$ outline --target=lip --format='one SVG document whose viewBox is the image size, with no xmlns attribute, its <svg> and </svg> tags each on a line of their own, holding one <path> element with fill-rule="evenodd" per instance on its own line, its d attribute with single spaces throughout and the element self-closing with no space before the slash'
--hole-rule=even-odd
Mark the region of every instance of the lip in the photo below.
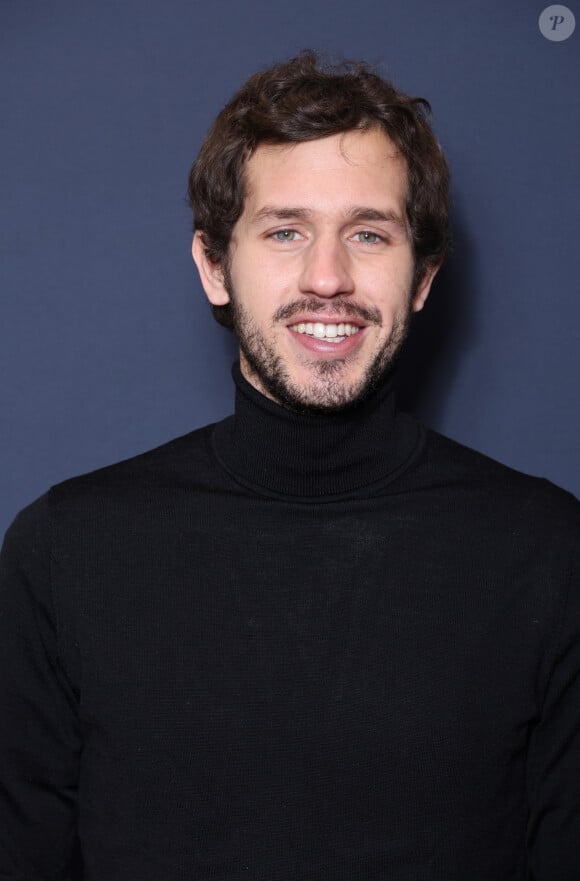
<svg viewBox="0 0 580 881">
<path fill-rule="evenodd" d="M 360 345 L 365 334 L 365 326 L 360 325 L 356 322 L 348 322 L 356 325 L 361 329 L 355 334 L 347 337 L 339 343 L 335 343 L 306 334 L 290 330 L 289 325 L 287 329 L 293 344 L 312 353 L 323 356 L 344 357 Z M 325 321 L 320 315 L 316 320 L 326 323 L 337 323 L 335 318 L 334 322 Z M 305 319 L 293 320 L 292 324 L 298 324 Z M 313 323 L 311 318 L 304 322 L 310 321 Z"/>
<path fill-rule="evenodd" d="M 341 314 L 333 313 L 329 314 L 323 313 L 310 314 L 306 313 L 299 313 L 291 319 L 287 326 L 293 326 L 302 323 L 315 323 L 320 322 L 326 324 L 334 324 L 347 323 L 358 327 L 362 329 L 367 326 L 365 322 L 358 318 L 347 314 Z"/>
</svg>

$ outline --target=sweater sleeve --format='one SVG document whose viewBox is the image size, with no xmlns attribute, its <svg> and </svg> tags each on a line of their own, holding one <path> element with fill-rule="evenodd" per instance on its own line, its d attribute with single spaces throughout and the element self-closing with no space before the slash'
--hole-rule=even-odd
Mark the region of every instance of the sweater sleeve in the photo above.
<svg viewBox="0 0 580 881">
<path fill-rule="evenodd" d="M 51 588 L 47 501 L 43 498 L 22 512 L 7 533 L 0 557 L 0 881 L 62 881 L 68 879 L 76 843 L 76 800 L 80 743 L 76 698 L 59 658 L 57 625 Z"/>
<path fill-rule="evenodd" d="M 580 554 L 577 546 L 570 566 L 568 591 L 557 635 L 554 657 L 546 690 L 540 719 L 531 737 L 528 761 L 529 797 L 530 805 L 528 835 L 528 869 L 530 881 L 580 881 Z"/>
</svg>

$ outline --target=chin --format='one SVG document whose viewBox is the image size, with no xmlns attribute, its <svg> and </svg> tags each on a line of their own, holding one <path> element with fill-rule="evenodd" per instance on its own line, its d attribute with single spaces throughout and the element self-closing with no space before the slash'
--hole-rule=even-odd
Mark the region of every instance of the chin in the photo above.
<svg viewBox="0 0 580 881">
<path fill-rule="evenodd" d="M 266 394 L 278 403 L 291 411 L 303 414 L 329 415 L 342 413 L 362 405 L 387 380 L 393 370 L 391 364 L 379 372 L 370 369 L 362 376 L 344 376 L 339 362 L 322 362 L 325 366 L 324 371 L 319 371 L 317 376 L 308 375 L 292 377 L 289 373 L 285 376 L 269 377 L 264 385 Z"/>
</svg>

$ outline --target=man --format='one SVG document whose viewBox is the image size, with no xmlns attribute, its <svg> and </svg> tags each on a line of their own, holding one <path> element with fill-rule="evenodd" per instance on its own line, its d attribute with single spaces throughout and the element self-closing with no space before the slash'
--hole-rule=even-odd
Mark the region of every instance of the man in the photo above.
<svg viewBox="0 0 580 881">
<path fill-rule="evenodd" d="M 412 314 L 423 307 L 447 247 L 447 169 L 421 101 L 405 96 L 362 65 L 323 70 L 310 52 L 251 78 L 217 118 L 191 171 L 190 192 L 196 226 L 192 252 L 215 317 L 235 330 L 240 348 L 235 415 L 129 461 L 61 484 L 21 514 L 8 534 L 2 557 L 0 877 L 9 881 L 84 878 L 94 881 L 169 881 L 177 879 L 460 881 L 573 881 L 580 878 L 580 598 L 577 560 L 580 517 L 577 501 L 544 481 L 525 477 L 427 430 L 395 409 L 391 375 Z"/>
</svg>

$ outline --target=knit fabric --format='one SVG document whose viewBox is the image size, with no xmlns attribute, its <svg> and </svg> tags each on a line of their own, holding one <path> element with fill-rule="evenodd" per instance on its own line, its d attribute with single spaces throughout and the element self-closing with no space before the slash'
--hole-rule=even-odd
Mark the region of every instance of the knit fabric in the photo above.
<svg viewBox="0 0 580 881">
<path fill-rule="evenodd" d="M 5 881 L 387 881 L 577 881 L 580 877 L 580 663 L 579 504 L 546 481 L 526 477 L 429 431 L 395 410 L 392 389 L 382 389 L 366 405 L 336 418 L 297 416 L 264 399 L 236 373 L 236 415 L 125 462 L 60 484 L 19 515 L 7 536 L 2 554 L 0 609 L 0 880 Z"/>
</svg>

